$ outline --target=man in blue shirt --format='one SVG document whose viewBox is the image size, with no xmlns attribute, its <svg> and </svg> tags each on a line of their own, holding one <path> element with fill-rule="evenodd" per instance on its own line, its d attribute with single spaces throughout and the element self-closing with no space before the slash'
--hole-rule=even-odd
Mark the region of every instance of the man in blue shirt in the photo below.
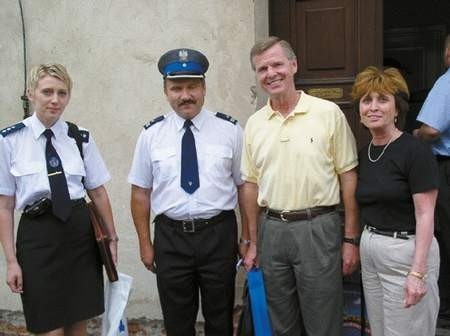
<svg viewBox="0 0 450 336">
<path fill-rule="evenodd" d="M 440 246 L 441 259 L 439 281 L 439 291 L 441 303 L 439 315 L 439 318 L 443 319 L 450 320 L 450 35 L 448 35 L 445 42 L 444 60 L 447 70 L 436 82 L 426 99 L 422 108 L 417 118 L 417 120 L 423 123 L 420 128 L 414 130 L 413 135 L 429 142 L 438 161 L 440 174 L 440 186 L 438 198 L 436 214 L 437 222 L 437 231 L 436 236 Z"/>
</svg>

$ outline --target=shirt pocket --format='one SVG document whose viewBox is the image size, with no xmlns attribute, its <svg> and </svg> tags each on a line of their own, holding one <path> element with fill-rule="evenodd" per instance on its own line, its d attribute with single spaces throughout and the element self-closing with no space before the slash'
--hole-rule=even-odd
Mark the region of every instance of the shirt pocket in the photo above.
<svg viewBox="0 0 450 336">
<path fill-rule="evenodd" d="M 206 150 L 206 166 L 207 172 L 213 176 L 220 178 L 226 178 L 231 175 L 232 161 L 232 149 L 228 147 L 224 146 L 216 145 L 207 145 Z"/>
<path fill-rule="evenodd" d="M 17 192 L 22 194 L 25 189 L 44 190 L 48 189 L 48 183 L 47 170 L 45 162 L 33 161 L 28 161 L 26 162 L 17 162 L 13 163 L 10 169 L 11 174 L 15 177 L 16 182 L 17 186 Z"/>
<path fill-rule="evenodd" d="M 176 147 L 167 147 L 165 148 L 157 148 L 152 151 L 152 160 L 153 177 L 156 182 L 160 181 L 164 181 L 175 178 L 179 175 L 178 173 L 177 164 Z"/>
<path fill-rule="evenodd" d="M 68 162 L 63 162 L 63 168 L 65 172 L 66 175 L 71 176 L 76 176 L 81 178 L 86 176 L 86 172 L 84 166 L 84 164 L 80 156 L 79 160 L 72 160 Z"/>
</svg>

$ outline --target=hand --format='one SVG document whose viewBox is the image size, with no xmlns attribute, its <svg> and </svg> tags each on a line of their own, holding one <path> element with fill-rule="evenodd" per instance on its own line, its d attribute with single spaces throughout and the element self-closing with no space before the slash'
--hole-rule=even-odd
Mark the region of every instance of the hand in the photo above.
<svg viewBox="0 0 450 336">
<path fill-rule="evenodd" d="M 154 249 L 152 245 L 153 244 L 149 244 L 141 248 L 141 252 L 140 250 L 141 256 L 141 260 L 145 267 L 149 270 L 154 273 L 156 273 L 156 266 L 154 262 Z"/>
<path fill-rule="evenodd" d="M 249 246 L 249 244 L 241 243 L 239 243 L 238 246 L 238 250 L 240 257 L 244 258 L 248 250 Z"/>
<path fill-rule="evenodd" d="M 114 263 L 117 267 L 118 259 L 118 241 L 116 240 L 112 240 L 109 242 L 109 246 Z"/>
<path fill-rule="evenodd" d="M 422 279 L 409 275 L 406 279 L 404 287 L 405 296 L 404 303 L 405 308 L 408 308 L 418 303 L 425 295 L 427 291 L 426 282 Z"/>
<path fill-rule="evenodd" d="M 353 244 L 347 243 L 343 243 L 342 248 L 342 272 L 344 276 L 352 274 L 358 267 L 359 265 L 360 260 L 359 253 L 359 247 Z"/>
<path fill-rule="evenodd" d="M 253 267 L 257 266 L 257 259 L 256 261 L 257 255 L 257 250 L 256 243 L 251 243 L 248 248 L 245 255 L 244 260 L 244 266 L 247 271 L 250 271 Z"/>
<path fill-rule="evenodd" d="M 21 268 L 17 262 L 14 262 L 7 265 L 7 283 L 13 293 L 23 293 L 23 281 L 22 272 Z"/>
</svg>

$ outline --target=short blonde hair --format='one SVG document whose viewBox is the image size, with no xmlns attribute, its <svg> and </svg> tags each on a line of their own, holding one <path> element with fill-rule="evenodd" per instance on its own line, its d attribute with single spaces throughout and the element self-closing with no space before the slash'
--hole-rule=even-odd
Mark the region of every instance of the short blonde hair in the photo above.
<svg viewBox="0 0 450 336">
<path fill-rule="evenodd" d="M 73 85 L 72 81 L 66 69 L 63 65 L 56 63 L 48 63 L 44 64 L 40 64 L 33 67 L 30 71 L 27 87 L 28 91 L 32 91 L 36 89 L 38 85 L 39 80 L 44 77 L 48 75 L 56 78 L 64 82 L 68 89 L 69 93 L 70 93 Z"/>
</svg>

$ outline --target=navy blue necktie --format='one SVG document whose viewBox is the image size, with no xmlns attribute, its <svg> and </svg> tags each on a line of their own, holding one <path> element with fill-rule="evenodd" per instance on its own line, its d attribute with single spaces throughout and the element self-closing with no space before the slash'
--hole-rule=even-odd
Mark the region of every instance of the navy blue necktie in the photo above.
<svg viewBox="0 0 450 336">
<path fill-rule="evenodd" d="M 191 120 L 186 120 L 184 124 L 185 132 L 182 138 L 182 144 L 181 167 L 181 186 L 187 193 L 191 194 L 195 192 L 199 187 L 199 177 L 197 155 L 194 136 L 192 132 L 190 127 L 193 125 Z"/>
<path fill-rule="evenodd" d="M 51 129 L 46 129 L 43 133 L 47 139 L 46 146 L 46 159 L 48 176 L 51 193 L 52 205 L 52 211 L 55 216 L 65 222 L 69 218 L 72 209 L 70 197 L 66 179 L 60 158 L 52 144 L 51 140 L 53 133 Z"/>
</svg>

